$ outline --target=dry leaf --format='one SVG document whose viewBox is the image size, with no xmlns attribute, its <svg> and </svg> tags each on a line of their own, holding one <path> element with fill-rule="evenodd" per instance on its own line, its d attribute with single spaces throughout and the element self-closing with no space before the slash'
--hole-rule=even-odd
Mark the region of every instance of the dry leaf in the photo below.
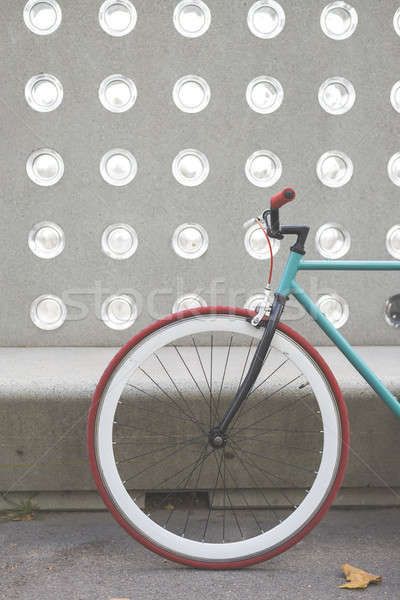
<svg viewBox="0 0 400 600">
<path fill-rule="evenodd" d="M 174 510 L 175 508 L 175 506 L 173 504 L 169 503 L 164 507 L 164 509 L 169 510 Z"/>
<path fill-rule="evenodd" d="M 346 577 L 347 583 L 340 586 L 340 588 L 357 589 L 366 589 L 369 583 L 379 583 L 382 581 L 382 577 L 369 573 L 351 565 L 347 564 L 343 564 L 341 567 Z"/>
<path fill-rule="evenodd" d="M 30 520 L 34 519 L 34 514 L 32 513 L 24 513 L 16 511 L 14 512 L 8 512 L 1 514 L 0 515 L 0 519 L 15 521 Z"/>
<path fill-rule="evenodd" d="M 27 513 L 29 514 L 25 514 L 18 516 L 13 516 L 11 519 L 11 520 L 16 521 L 28 520 L 32 520 L 34 517 L 32 513 Z"/>
</svg>

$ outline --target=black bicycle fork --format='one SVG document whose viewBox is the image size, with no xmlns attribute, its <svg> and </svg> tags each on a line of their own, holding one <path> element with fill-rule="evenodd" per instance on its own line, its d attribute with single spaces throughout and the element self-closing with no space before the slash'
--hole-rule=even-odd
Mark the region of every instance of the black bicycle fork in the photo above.
<svg viewBox="0 0 400 600">
<path fill-rule="evenodd" d="M 211 445 L 217 448 L 225 445 L 227 438 L 227 429 L 248 395 L 260 372 L 286 303 L 287 296 L 276 293 L 268 321 L 261 320 L 258 326 L 266 324 L 265 329 L 247 373 L 236 394 L 218 426 L 212 429 L 209 434 L 209 441 Z M 286 235 L 297 235 L 296 243 L 289 249 L 304 256 L 305 252 L 304 246 L 309 232 L 309 226 L 280 226 L 279 217 L 279 208 L 272 208 L 264 211 L 263 218 L 267 225 L 268 236 L 277 239 L 281 239 Z M 288 188 L 282 192 L 285 204 L 294 198 L 294 191 Z"/>
<path fill-rule="evenodd" d="M 274 299 L 268 321 L 261 321 L 260 325 L 265 325 L 264 331 L 246 375 L 237 392 L 232 402 L 225 413 L 220 423 L 210 433 L 210 442 L 214 447 L 219 447 L 225 444 L 228 428 L 232 420 L 242 405 L 248 395 L 260 372 L 269 349 L 287 300 L 286 296 L 276 293 Z"/>
</svg>

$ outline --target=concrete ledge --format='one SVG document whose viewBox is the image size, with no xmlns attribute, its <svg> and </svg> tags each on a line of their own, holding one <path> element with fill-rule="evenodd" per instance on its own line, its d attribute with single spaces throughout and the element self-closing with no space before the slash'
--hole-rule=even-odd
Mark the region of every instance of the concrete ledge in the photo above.
<svg viewBox="0 0 400 600">
<path fill-rule="evenodd" d="M 11 492 L 7 497 L 8 502 L 0 497 L 0 510 L 12 510 L 17 505 L 22 505 L 27 499 L 31 499 L 34 510 L 55 511 L 107 510 L 100 496 L 96 491 L 24 492 Z M 358 507 L 363 508 L 400 506 L 400 487 L 391 489 L 385 488 L 354 488 L 342 487 L 334 502 L 335 508 L 343 508 Z M 145 497 L 137 498 L 139 506 L 145 507 Z"/>
<path fill-rule="evenodd" d="M 87 414 L 93 392 L 101 374 L 117 349 L 83 348 L 0 348 L 0 490 L 16 492 L 23 499 L 36 492 L 38 505 L 47 509 L 97 509 L 103 506 L 95 491 L 86 455 L 85 432 Z M 348 405 L 351 428 L 351 456 L 344 484 L 337 502 L 344 506 L 384 506 L 398 504 L 400 484 L 400 424 L 393 415 L 336 348 L 327 347 L 319 349 L 338 379 Z M 365 347 L 357 349 L 394 394 L 400 397 L 400 347 Z"/>
</svg>

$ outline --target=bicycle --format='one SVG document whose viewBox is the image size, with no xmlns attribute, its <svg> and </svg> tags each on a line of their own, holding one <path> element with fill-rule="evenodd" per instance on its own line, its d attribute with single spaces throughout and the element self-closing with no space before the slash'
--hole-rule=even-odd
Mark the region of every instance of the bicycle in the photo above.
<svg viewBox="0 0 400 600">
<path fill-rule="evenodd" d="M 92 471 L 99 491 L 108 509 L 128 533 L 151 550 L 169 559 L 194 567 L 219 569 L 242 567 L 272 558 L 301 540 L 318 522 L 330 507 L 343 479 L 349 447 L 349 425 L 346 409 L 338 383 L 324 360 L 306 340 L 280 320 L 288 297 L 292 294 L 395 414 L 400 419 L 400 404 L 295 281 L 299 270 L 400 270 L 400 261 L 305 261 L 305 248 L 309 226 L 280 226 L 279 210 L 296 196 L 294 191 L 288 187 L 271 199 L 271 205 L 257 221 L 268 239 L 297 236 L 271 305 L 272 249 L 269 277 L 264 300 L 256 312 L 241 308 L 207 307 L 173 314 L 147 327 L 126 344 L 109 365 L 98 384 L 89 413 L 88 428 L 88 449 Z"/>
</svg>

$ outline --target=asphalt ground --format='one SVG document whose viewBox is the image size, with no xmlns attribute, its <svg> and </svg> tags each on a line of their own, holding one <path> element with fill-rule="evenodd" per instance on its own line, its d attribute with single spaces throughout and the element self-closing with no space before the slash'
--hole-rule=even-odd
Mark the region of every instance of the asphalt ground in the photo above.
<svg viewBox="0 0 400 600">
<path fill-rule="evenodd" d="M 15 521 L 0 520 L 0 600 L 108 600 L 112 599 L 145 600 L 159 599 L 166 600 L 195 599 L 204 600 L 255 600 L 259 599 L 302 600 L 338 600 L 358 597 L 400 600 L 400 508 L 382 509 L 332 509 L 307 537 L 287 552 L 267 562 L 245 569 L 226 571 L 206 571 L 191 569 L 168 561 L 144 548 L 127 534 L 107 512 L 38 512 L 33 520 Z M 345 562 L 383 577 L 382 584 L 370 585 L 366 591 L 337 589 L 345 581 L 340 566 Z"/>
</svg>

